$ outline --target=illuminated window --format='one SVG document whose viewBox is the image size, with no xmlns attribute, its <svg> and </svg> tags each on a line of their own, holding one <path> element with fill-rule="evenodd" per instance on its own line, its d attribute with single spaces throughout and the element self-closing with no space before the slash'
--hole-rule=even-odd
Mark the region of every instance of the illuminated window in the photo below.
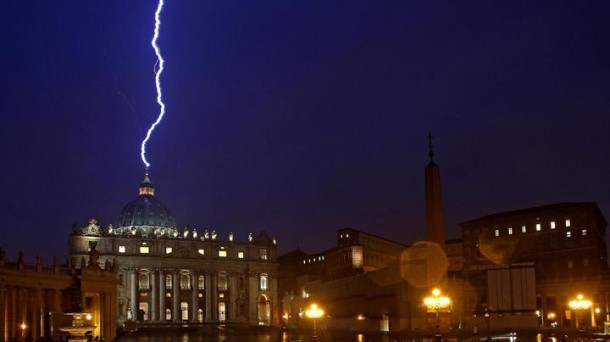
<svg viewBox="0 0 610 342">
<path fill-rule="evenodd" d="M 203 275 L 199 275 L 198 278 L 198 289 L 202 290 L 205 289 L 205 280 Z"/>
<path fill-rule="evenodd" d="M 306 260 L 303 260 L 303 264 L 306 264 Z"/>
<path fill-rule="evenodd" d="M 198 253 L 201 255 L 204 255 L 205 253 L 204 249 L 198 249 Z"/>
<path fill-rule="evenodd" d="M 260 249 L 259 251 L 260 259 L 265 260 L 267 260 L 267 249 Z"/>
<path fill-rule="evenodd" d="M 349 238 L 349 233 L 347 233 L 346 236 L 346 238 Z"/>
<path fill-rule="evenodd" d="M 218 256 L 223 258 L 227 257 L 227 251 L 225 250 L 219 250 L 218 252 Z"/>
<path fill-rule="evenodd" d="M 173 287 L 172 279 L 172 275 L 168 275 L 170 274 L 166 275 L 165 280 L 166 288 L 168 289 L 172 289 Z"/>
<path fill-rule="evenodd" d="M 140 246 L 139 250 L 141 254 L 148 254 L 150 249 L 150 247 L 148 246 Z"/>
<path fill-rule="evenodd" d="M 510 227 L 508 229 L 508 234 L 511 235 L 513 234 L 513 229 L 514 228 Z"/>
<path fill-rule="evenodd" d="M 224 298 L 225 297 L 224 293 L 219 293 L 219 298 Z"/>
<path fill-rule="evenodd" d="M 238 258 L 243 259 L 244 257 L 244 252 L 242 251 L 238 251 Z"/>
<path fill-rule="evenodd" d="M 169 321 L 172 319 L 171 309 L 167 308 L 165 311 L 165 319 Z"/>
<path fill-rule="evenodd" d="M 139 278 L 139 289 L 144 290 L 150 289 L 149 288 L 149 277 L 147 273 L 140 273 Z"/>
<path fill-rule="evenodd" d="M 165 253 L 168 254 L 172 253 L 173 250 L 172 247 L 166 247 L 165 249 Z"/>
<path fill-rule="evenodd" d="M 125 253 L 126 251 L 126 247 L 124 245 L 120 245 L 118 249 L 119 253 Z"/>
<path fill-rule="evenodd" d="M 527 231 L 527 229 L 525 225 L 524 224 L 521 228 L 522 233 L 526 233 Z"/>
<path fill-rule="evenodd" d="M 227 278 L 226 274 L 219 274 L 218 277 L 218 290 L 225 291 L 228 289 L 228 285 Z"/>
<path fill-rule="evenodd" d="M 497 238 L 500 234 L 499 230 L 497 228 L 495 231 L 495 235 Z"/>
<path fill-rule="evenodd" d="M 583 229 L 582 231 L 582 235 L 585 236 L 587 235 L 587 229 Z"/>
<path fill-rule="evenodd" d="M 260 290 L 268 290 L 268 275 L 264 273 L 260 275 L 259 280 Z"/>
<path fill-rule="evenodd" d="M 171 298 L 172 296 L 173 295 L 169 292 L 167 292 L 166 295 L 167 298 Z"/>
<path fill-rule="evenodd" d="M 566 219 L 565 222 L 565 226 L 567 227 L 571 227 L 571 223 L 570 219 Z"/>
<path fill-rule="evenodd" d="M 566 237 L 569 237 L 567 238 L 571 237 L 571 231 L 566 231 Z"/>
<path fill-rule="evenodd" d="M 556 228 L 555 221 L 551 221 L 550 224 L 550 229 L 554 229 Z"/>
<path fill-rule="evenodd" d="M 182 273 L 180 277 L 180 289 L 183 290 L 189 290 L 191 286 L 190 278 L 191 278 L 189 274 Z"/>
<path fill-rule="evenodd" d="M 198 298 L 203 298 L 203 293 L 198 293 Z"/>
<path fill-rule="evenodd" d="M 538 223 L 536 225 L 536 231 L 541 231 L 541 225 L 542 224 Z"/>
</svg>

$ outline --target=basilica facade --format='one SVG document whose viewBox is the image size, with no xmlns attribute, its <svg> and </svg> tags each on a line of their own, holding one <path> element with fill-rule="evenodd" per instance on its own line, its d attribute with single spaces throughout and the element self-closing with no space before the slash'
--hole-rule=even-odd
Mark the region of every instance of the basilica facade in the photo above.
<svg viewBox="0 0 610 342">
<path fill-rule="evenodd" d="M 186 227 L 179 230 L 169 209 L 155 197 L 155 189 L 147 173 L 138 190 L 138 197 L 124 206 L 115 225 L 109 225 L 104 228 L 93 218 L 85 227 L 74 227 L 69 239 L 70 263 L 79 268 L 85 257 L 94 252 L 98 255 L 97 261 L 99 265 L 112 264 L 116 273 L 117 287 L 117 322 L 145 326 L 163 326 L 175 324 L 197 325 L 202 324 L 231 323 L 249 325 L 269 325 L 278 323 L 276 242 L 263 231 L 256 234 L 251 233 L 241 241 L 229 231 L 223 238 L 217 231 L 198 230 Z"/>
</svg>

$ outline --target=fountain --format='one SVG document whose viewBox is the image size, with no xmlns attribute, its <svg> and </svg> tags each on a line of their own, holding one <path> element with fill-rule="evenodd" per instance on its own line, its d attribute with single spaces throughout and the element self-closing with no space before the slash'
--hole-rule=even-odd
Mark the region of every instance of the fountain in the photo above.
<svg viewBox="0 0 610 342">
<path fill-rule="evenodd" d="M 95 330 L 96 326 L 88 324 L 84 321 L 91 321 L 91 313 L 74 313 L 66 313 L 67 316 L 72 316 L 72 322 L 71 326 L 61 327 L 59 329 L 70 334 L 68 341 L 86 342 L 90 339 L 86 336 L 87 332 L 91 333 Z"/>
</svg>

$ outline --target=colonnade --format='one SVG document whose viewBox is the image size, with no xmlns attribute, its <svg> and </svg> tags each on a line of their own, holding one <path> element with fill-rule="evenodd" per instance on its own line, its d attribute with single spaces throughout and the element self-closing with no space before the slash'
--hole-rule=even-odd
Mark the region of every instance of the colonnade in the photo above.
<svg viewBox="0 0 610 342">
<path fill-rule="evenodd" d="M 31 287 L 0 285 L 0 335 L 3 341 L 16 340 L 28 338 L 36 339 L 44 337 L 51 337 L 52 332 L 51 321 L 51 312 L 58 314 L 61 313 L 61 291 L 54 289 L 46 289 Z"/>
<path fill-rule="evenodd" d="M 132 320 L 140 320 L 152 322 L 216 322 L 240 319 L 247 321 L 251 318 L 256 319 L 257 301 L 258 295 L 249 293 L 252 284 L 257 284 L 257 275 L 247 276 L 243 274 L 243 281 L 240 285 L 239 277 L 244 273 L 234 272 L 198 271 L 190 269 L 144 269 L 131 268 L 125 270 L 127 274 L 126 294 L 129 298 L 127 307 L 132 313 Z M 145 273 L 148 277 L 149 284 L 140 284 L 140 273 Z M 141 303 L 145 303 L 143 307 L 147 308 L 144 319 L 136 314 L 141 310 Z M 187 302 L 188 311 L 183 315 L 181 304 Z M 166 278 L 169 274 L 171 278 L 171 290 L 166 285 Z M 181 277 L 188 276 L 188 286 L 181 282 Z M 203 286 L 199 286 L 199 276 L 204 276 Z M 223 277 L 221 286 L 219 289 L 219 280 Z M 238 309 L 239 303 L 243 303 L 243 307 Z M 166 313 L 167 309 L 171 312 L 171 316 Z"/>
</svg>

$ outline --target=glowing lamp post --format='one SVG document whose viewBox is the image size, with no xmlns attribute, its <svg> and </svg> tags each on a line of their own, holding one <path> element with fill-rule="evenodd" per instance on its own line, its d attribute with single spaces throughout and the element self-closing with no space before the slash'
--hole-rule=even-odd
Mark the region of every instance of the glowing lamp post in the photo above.
<svg viewBox="0 0 610 342">
<path fill-rule="evenodd" d="M 436 288 L 432 290 L 432 296 L 426 297 L 424 299 L 424 304 L 427 308 L 429 312 L 435 312 L 436 322 L 436 332 L 435 330 L 436 335 L 440 335 L 440 321 L 439 312 L 448 308 L 451 303 L 450 297 L 442 296 L 441 291 Z"/>
<path fill-rule="evenodd" d="M 592 304 L 590 300 L 584 299 L 583 295 L 578 293 L 577 298 L 577 299 L 573 300 L 568 303 L 569 307 L 576 312 L 576 328 L 579 328 L 581 324 L 580 323 L 580 311 L 589 309 L 590 308 Z"/>
<path fill-rule="evenodd" d="M 306 310 L 305 315 L 313 320 L 313 330 L 312 341 L 317 341 L 316 319 L 322 317 L 324 314 L 324 310 L 323 310 L 316 305 L 318 304 L 311 304 L 309 309 Z"/>
</svg>

